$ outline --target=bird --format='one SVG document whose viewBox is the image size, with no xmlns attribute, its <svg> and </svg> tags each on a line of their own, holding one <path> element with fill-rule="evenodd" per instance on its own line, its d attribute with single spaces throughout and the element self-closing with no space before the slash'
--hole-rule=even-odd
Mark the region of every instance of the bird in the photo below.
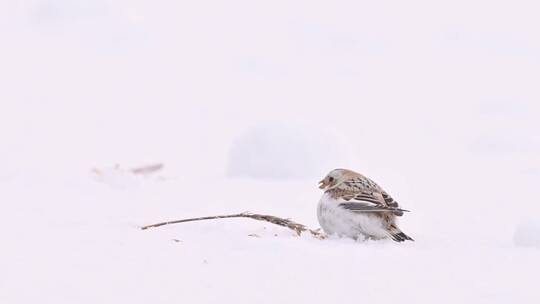
<svg viewBox="0 0 540 304">
<path fill-rule="evenodd" d="M 391 239 L 396 242 L 415 241 L 399 229 L 396 223 L 396 217 L 410 211 L 401 208 L 393 198 L 376 183 L 362 174 L 346 169 L 333 169 L 319 184 L 319 189 L 325 190 L 317 206 L 317 215 L 319 223 L 325 234 L 351 238 L 357 240 L 374 240 Z"/>
</svg>

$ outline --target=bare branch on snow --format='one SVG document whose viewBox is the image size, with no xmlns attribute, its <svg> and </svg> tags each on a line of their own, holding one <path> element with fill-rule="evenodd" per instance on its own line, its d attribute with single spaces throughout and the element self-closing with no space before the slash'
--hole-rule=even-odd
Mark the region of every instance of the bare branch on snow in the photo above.
<svg viewBox="0 0 540 304">
<path fill-rule="evenodd" d="M 270 215 L 253 214 L 248 212 L 247 212 L 237 214 L 212 216 L 185 219 L 163 222 L 154 224 L 141 227 L 142 230 L 173 224 L 189 222 L 196 221 L 216 219 L 233 218 L 248 218 L 261 221 L 265 221 L 273 224 L 288 228 L 294 231 L 300 236 L 303 232 L 309 232 L 313 236 L 319 239 L 324 239 L 325 235 L 321 232 L 317 230 L 310 229 L 304 225 L 293 221 L 289 219 L 285 219 Z"/>
</svg>

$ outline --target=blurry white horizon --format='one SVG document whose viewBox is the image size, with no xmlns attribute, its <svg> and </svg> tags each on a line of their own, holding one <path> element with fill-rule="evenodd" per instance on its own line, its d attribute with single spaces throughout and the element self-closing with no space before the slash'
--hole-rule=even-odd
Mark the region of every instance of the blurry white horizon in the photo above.
<svg viewBox="0 0 540 304">
<path fill-rule="evenodd" d="M 222 164 L 235 138 L 260 123 L 277 125 L 295 123 L 330 129 L 345 135 L 357 151 L 361 163 L 410 163 L 411 158 L 447 163 L 456 159 L 497 165 L 513 174 L 539 174 L 540 139 L 535 132 L 539 93 L 536 87 L 540 69 L 540 40 L 533 10 L 515 4 L 510 7 L 489 2 L 467 3 L 467 11 L 458 5 L 430 5 L 421 2 L 373 4 L 339 1 L 329 6 L 317 2 L 284 2 L 262 5 L 246 1 L 227 3 L 201 1 L 197 5 L 164 1 L 97 1 L 36 0 L 36 1 L 2 2 L 2 137 L 7 148 L 2 153 L 20 158 L 21 153 L 27 156 L 22 165 L 60 162 L 81 165 L 89 162 L 143 161 L 152 158 L 184 166 L 194 162 L 179 159 L 199 156 L 208 165 L 197 164 L 209 173 L 225 172 Z M 63 143 L 72 143 L 68 154 Z M 430 14 L 414 13 L 421 8 Z M 485 12 L 482 3 L 491 3 Z"/>
<path fill-rule="evenodd" d="M 519 223 L 540 218 L 536 189 L 540 175 L 540 20 L 537 15 L 540 5 L 533 1 L 379 1 L 375 3 L 364 1 L 223 1 L 31 0 L 18 1 L 0 0 L 0 139 L 0 187 L 87 178 L 90 169 L 118 164 L 127 167 L 156 162 L 165 163 L 166 175 L 193 183 L 211 180 L 222 186 L 237 182 L 302 184 L 317 196 L 316 182 L 334 167 L 348 167 L 372 177 L 414 213 L 402 221 L 424 237 L 452 232 L 456 239 L 467 237 L 475 226 L 474 235 L 504 245 Z M 301 208 L 313 209 L 317 201 Z M 3 199 L 2 207 L 11 203 Z"/>
</svg>

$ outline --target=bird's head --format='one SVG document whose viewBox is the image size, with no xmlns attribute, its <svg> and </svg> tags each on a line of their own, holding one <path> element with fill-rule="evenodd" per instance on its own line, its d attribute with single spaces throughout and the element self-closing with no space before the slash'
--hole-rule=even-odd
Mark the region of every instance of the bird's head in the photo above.
<svg viewBox="0 0 540 304">
<path fill-rule="evenodd" d="M 331 189 L 334 188 L 343 182 L 353 177 L 358 176 L 359 176 L 359 174 L 353 171 L 346 169 L 335 169 L 330 172 L 327 175 L 324 179 L 319 182 L 319 188 L 325 190 Z"/>
</svg>

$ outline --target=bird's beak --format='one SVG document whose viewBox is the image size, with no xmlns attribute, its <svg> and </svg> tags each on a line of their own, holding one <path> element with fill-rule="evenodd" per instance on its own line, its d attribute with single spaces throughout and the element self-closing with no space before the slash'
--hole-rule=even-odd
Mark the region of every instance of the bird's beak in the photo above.
<svg viewBox="0 0 540 304">
<path fill-rule="evenodd" d="M 319 182 L 319 188 L 321 189 L 325 189 L 327 186 L 326 182 L 324 181 L 326 180 L 322 180 L 320 181 Z"/>
</svg>

